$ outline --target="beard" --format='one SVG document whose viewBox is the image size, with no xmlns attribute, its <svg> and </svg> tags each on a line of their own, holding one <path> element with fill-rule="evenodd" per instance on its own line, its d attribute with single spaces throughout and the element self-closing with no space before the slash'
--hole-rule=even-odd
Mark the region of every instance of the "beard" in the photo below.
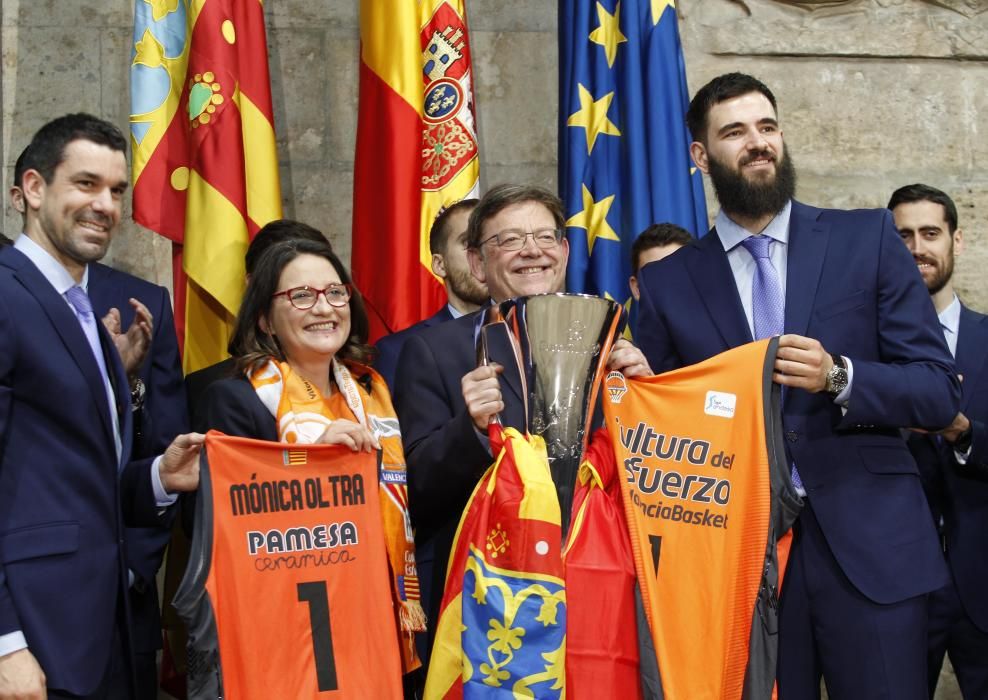
<svg viewBox="0 0 988 700">
<path fill-rule="evenodd" d="M 941 291 L 951 280 L 954 269 L 954 263 L 953 242 L 951 243 L 950 249 L 941 262 L 934 258 L 926 256 L 914 256 L 915 262 L 933 265 L 934 273 L 928 282 L 924 279 L 930 295 L 935 295 Z"/>
<path fill-rule="evenodd" d="M 451 292 L 464 301 L 471 304 L 480 305 L 486 304 L 490 297 L 487 288 L 474 277 L 468 269 L 448 269 L 448 273 L 445 281 Z"/>
<path fill-rule="evenodd" d="M 771 179 L 761 180 L 752 180 L 739 171 L 717 160 L 708 153 L 709 175 L 721 207 L 728 214 L 732 214 L 742 218 L 758 219 L 764 216 L 777 214 L 794 196 L 796 185 L 796 175 L 794 165 L 790 155 L 784 150 L 780 159 L 767 150 L 750 154 L 741 162 L 740 167 L 760 158 L 770 158 L 775 164 L 775 174 Z"/>
</svg>

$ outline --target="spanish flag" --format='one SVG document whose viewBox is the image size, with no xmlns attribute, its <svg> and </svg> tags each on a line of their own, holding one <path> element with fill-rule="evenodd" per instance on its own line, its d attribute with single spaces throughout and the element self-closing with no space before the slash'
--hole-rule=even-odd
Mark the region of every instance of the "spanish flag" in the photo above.
<svg viewBox="0 0 988 700">
<path fill-rule="evenodd" d="M 478 194 L 479 169 L 470 50 L 463 0 L 361 0 L 360 32 L 361 40 L 360 93 L 354 180 L 352 243 L 353 278 L 363 295 L 371 317 L 371 339 L 408 326 L 435 312 L 446 301 L 442 286 L 432 273 L 428 231 L 443 207 Z"/>
<path fill-rule="evenodd" d="M 244 256 L 249 240 L 266 223 L 282 216 L 262 0 L 136 0 L 131 75 L 131 129 L 133 153 L 133 213 L 136 222 L 173 240 L 182 263 L 175 280 L 176 307 L 180 326 L 184 318 L 184 368 L 188 373 L 226 358 L 227 345 L 244 286 Z"/>
<path fill-rule="evenodd" d="M 639 700 L 643 695 L 639 672 L 639 642 L 635 603 L 636 569 L 622 498 L 622 484 L 610 440 L 605 429 L 599 429 L 593 436 L 579 469 L 575 486 L 571 525 L 563 555 L 568 608 L 567 621 L 566 683 L 568 700 L 596 700 L 600 698 L 619 698 L 623 700 Z"/>
</svg>

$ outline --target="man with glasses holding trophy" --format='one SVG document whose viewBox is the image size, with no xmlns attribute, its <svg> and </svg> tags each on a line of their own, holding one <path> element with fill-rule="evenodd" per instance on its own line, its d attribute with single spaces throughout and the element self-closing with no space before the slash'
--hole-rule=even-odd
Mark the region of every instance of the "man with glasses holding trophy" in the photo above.
<svg viewBox="0 0 988 700">
<path fill-rule="evenodd" d="M 485 309 L 435 327 L 407 341 L 400 358 L 395 403 L 403 431 L 409 475 L 410 505 L 417 544 L 430 542 L 436 551 L 431 577 L 422 576 L 423 600 L 430 623 L 430 649 L 441 602 L 448 559 L 459 518 L 476 484 L 493 461 L 487 436 L 487 424 L 497 415 L 505 427 L 527 428 L 525 390 L 521 388 L 515 353 L 505 335 L 489 334 L 487 353 L 491 363 L 479 366 L 476 346 L 484 319 Z M 492 302 L 498 304 L 512 298 L 563 292 L 569 251 L 561 202 L 553 193 L 535 186 L 501 185 L 492 188 L 475 207 L 468 224 L 468 253 L 473 275 L 489 287 Z M 627 340 L 617 340 L 608 357 L 608 367 L 631 377 L 652 374 L 643 354 Z"/>
</svg>

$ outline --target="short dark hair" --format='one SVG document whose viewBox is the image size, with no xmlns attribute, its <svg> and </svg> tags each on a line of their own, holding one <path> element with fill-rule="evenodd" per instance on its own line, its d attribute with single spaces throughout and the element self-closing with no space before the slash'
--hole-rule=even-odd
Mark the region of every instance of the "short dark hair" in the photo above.
<svg viewBox="0 0 988 700">
<path fill-rule="evenodd" d="M 948 225 L 949 233 L 953 233 L 958 228 L 958 216 L 956 207 L 952 199 L 944 192 L 936 188 L 921 183 L 917 183 L 898 188 L 892 195 L 887 206 L 888 210 L 893 210 L 901 204 L 928 201 L 942 206 L 944 210 L 944 218 Z"/>
<path fill-rule="evenodd" d="M 641 233 L 634 241 L 631 253 L 632 274 L 637 275 L 641 256 L 644 252 L 652 248 L 674 244 L 685 245 L 690 243 L 694 238 L 689 231 L 673 223 L 657 223 L 650 226 Z"/>
<path fill-rule="evenodd" d="M 452 232 L 447 224 L 451 216 L 459 211 L 471 210 L 478 204 L 479 200 L 475 198 L 468 198 L 456 202 L 444 209 L 438 214 L 431 227 L 429 241 L 430 253 L 442 255 L 446 252 L 449 237 Z"/>
<path fill-rule="evenodd" d="M 86 113 L 73 113 L 55 119 L 42 126 L 34 135 L 31 141 L 18 160 L 22 159 L 19 178 L 16 164 L 14 185 L 22 186 L 23 173 L 29 169 L 38 171 L 47 184 L 51 182 L 56 168 L 64 160 L 66 145 L 77 140 L 86 140 L 126 154 L 127 142 L 120 130 L 109 122 Z"/>
<path fill-rule="evenodd" d="M 481 198 L 471 213 L 468 225 L 467 244 L 469 248 L 479 249 L 482 241 L 482 228 L 485 223 L 510 205 L 528 202 L 535 202 L 543 205 L 552 215 L 557 228 L 565 229 L 565 221 L 562 202 L 557 195 L 542 187 L 529 185 L 500 184 L 491 188 Z"/>
<path fill-rule="evenodd" d="M 262 254 L 273 246 L 284 241 L 297 240 L 306 240 L 332 247 L 323 234 L 312 226 L 298 221 L 287 219 L 279 219 L 268 223 L 259 230 L 249 244 L 245 256 L 245 266 L 247 275 L 252 275 Z"/>
<path fill-rule="evenodd" d="M 774 95 L 766 85 L 752 76 L 738 72 L 718 76 L 702 87 L 691 100 L 686 116 L 687 126 L 694 140 L 705 144 L 708 114 L 712 107 L 724 101 L 754 92 L 762 93 L 777 112 L 777 103 Z"/>
<path fill-rule="evenodd" d="M 21 152 L 15 162 L 13 174 L 13 186 L 20 188 L 23 186 L 23 175 L 26 169 L 27 169 L 25 164 L 28 158 L 28 153 L 31 147 L 29 143 Z"/>
<path fill-rule="evenodd" d="M 260 258 L 247 286 L 228 349 L 239 371 L 248 372 L 259 368 L 270 358 L 285 362 L 286 358 L 275 337 L 260 329 L 260 318 L 269 314 L 273 304 L 272 296 L 278 291 L 277 286 L 284 268 L 298 256 L 308 254 L 326 258 L 334 268 L 343 283 L 352 285 L 352 280 L 346 268 L 327 243 L 303 239 L 294 239 L 279 242 L 267 249 Z M 367 344 L 369 321 L 361 296 L 356 288 L 353 289 L 349 303 L 351 324 L 349 336 L 337 355 L 339 359 L 366 364 L 372 357 L 373 350 Z"/>
</svg>

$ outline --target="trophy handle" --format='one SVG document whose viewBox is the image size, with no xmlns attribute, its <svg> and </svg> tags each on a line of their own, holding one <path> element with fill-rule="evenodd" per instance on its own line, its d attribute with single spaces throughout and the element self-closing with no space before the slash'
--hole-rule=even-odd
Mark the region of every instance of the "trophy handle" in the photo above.
<svg viewBox="0 0 988 700">
<path fill-rule="evenodd" d="M 506 314 L 502 310 L 502 305 L 494 304 L 481 311 L 475 341 L 477 367 L 492 365 L 489 352 L 489 334 L 496 326 L 502 326 L 511 346 L 516 368 L 519 374 L 522 396 L 527 397 L 528 393 L 527 382 L 522 353 L 515 331 L 511 326 L 517 326 L 515 315 L 516 308 L 513 304 Z M 528 403 L 526 399 L 523 404 L 525 422 L 524 429 L 528 431 L 529 410 Z M 503 427 L 503 423 L 499 414 L 495 414 L 489 421 Z M 506 366 L 505 371 L 510 371 Z"/>
</svg>

